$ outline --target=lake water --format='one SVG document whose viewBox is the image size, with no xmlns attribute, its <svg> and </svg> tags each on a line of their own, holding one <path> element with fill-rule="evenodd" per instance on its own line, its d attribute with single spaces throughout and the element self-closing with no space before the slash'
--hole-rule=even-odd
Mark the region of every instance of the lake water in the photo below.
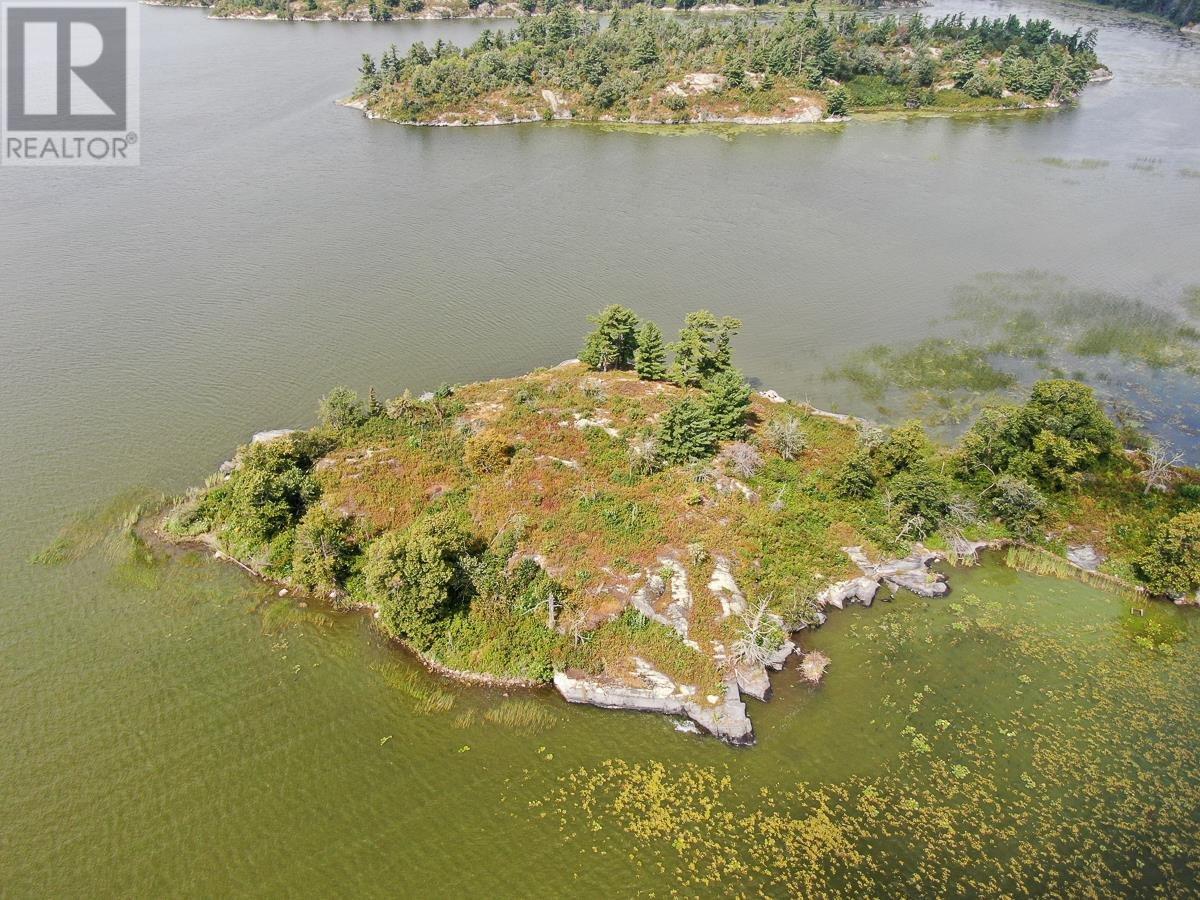
<svg viewBox="0 0 1200 900">
<path fill-rule="evenodd" d="M 317 396 L 337 382 L 389 393 L 524 371 L 574 354 L 588 313 L 612 301 L 630 305 L 668 327 L 694 307 L 742 317 L 739 360 L 748 373 L 788 395 L 847 409 L 862 401 L 821 374 L 846 354 L 876 342 L 920 340 L 986 272 L 1001 283 L 1032 270 L 1073 290 L 1105 290 L 1178 312 L 1182 291 L 1200 280 L 1200 41 L 1106 12 L 1046 3 L 936 3 L 930 13 L 1049 15 L 1062 27 L 1100 27 L 1100 54 L 1117 79 L 1087 88 L 1079 107 L 1036 116 L 856 121 L 843 128 L 668 135 L 576 126 L 412 130 L 370 121 L 334 103 L 352 87 L 358 53 L 442 37 L 465 44 L 487 23 L 301 24 L 209 21 L 201 10 L 142 10 L 142 165 L 135 169 L 0 169 L 0 570 L 7 576 L 0 600 L 0 893 L 7 895 L 533 895 L 824 890 L 899 892 L 959 879 L 967 887 L 1142 889 L 1152 882 L 1195 890 L 1196 640 L 1167 657 L 1135 649 L 1121 630 L 1122 603 L 1085 589 L 989 569 L 951 575 L 963 612 L 911 599 L 838 617 L 812 640 L 835 659 L 827 685 L 812 693 L 785 672 L 775 701 L 753 709 L 760 745 L 745 753 L 675 731 L 667 720 L 568 707 L 547 695 L 556 723 L 537 734 L 508 729 L 485 718 L 505 697 L 450 687 L 451 709 L 433 712 L 412 694 L 440 688 L 376 638 L 362 618 L 262 615 L 263 590 L 201 559 L 145 567 L 111 547 L 55 569 L 26 563 L 66 519 L 136 485 L 172 492 L 199 481 L 254 430 L 310 422 Z M 771 809 L 804 820 L 797 782 L 845 789 L 844 838 L 857 846 L 871 810 L 860 797 L 870 779 L 887 802 L 871 858 L 838 875 L 852 854 L 820 828 L 791 837 L 829 868 L 761 859 Z M 655 760 L 668 766 L 646 808 L 613 805 L 603 765 L 635 785 Z M 681 796 L 714 796 L 713 807 L 758 824 L 685 830 Z M 980 809 L 1002 830 L 960 848 L 945 829 L 981 833 Z M 739 877 L 704 867 L 723 857 L 747 860 Z M 726 840 L 728 855 L 688 837 L 699 832 Z M 1069 640 L 1087 649 L 1069 663 L 1054 656 Z M 1171 380 L 1166 393 L 1185 404 L 1190 387 Z M 1139 857 L 1152 862 L 1142 881 L 1129 873 Z M 1162 613 L 1189 633 L 1195 619 Z M 1160 374 L 1132 373 L 1152 388 Z"/>
</svg>

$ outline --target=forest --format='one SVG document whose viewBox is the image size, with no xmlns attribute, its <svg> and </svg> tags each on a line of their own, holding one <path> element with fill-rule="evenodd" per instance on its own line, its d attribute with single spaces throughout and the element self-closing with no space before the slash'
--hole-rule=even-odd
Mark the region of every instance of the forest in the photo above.
<svg viewBox="0 0 1200 900">
<path fill-rule="evenodd" d="M 606 21 L 561 5 L 546 16 L 520 20 L 512 31 L 486 30 L 465 49 L 441 40 L 431 47 L 417 41 L 402 55 L 393 45 L 378 60 L 364 53 L 354 102 L 373 116 L 413 124 L 492 124 L 550 118 L 661 123 L 722 121 L 801 122 L 841 116 L 863 109 L 990 109 L 1054 105 L 1071 99 L 1100 70 L 1094 32 L 1061 33 L 1047 20 L 967 18 L 960 14 L 930 20 L 921 14 L 870 19 L 854 13 L 820 15 L 813 3 L 803 12 L 794 9 L 771 21 L 739 16 L 717 19 L 671 16 L 645 6 L 615 11 Z"/>
</svg>

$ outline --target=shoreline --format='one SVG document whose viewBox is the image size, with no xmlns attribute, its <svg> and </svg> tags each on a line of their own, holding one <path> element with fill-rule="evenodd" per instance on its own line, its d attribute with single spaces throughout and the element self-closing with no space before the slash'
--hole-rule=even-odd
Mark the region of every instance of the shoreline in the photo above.
<svg viewBox="0 0 1200 900">
<path fill-rule="evenodd" d="M 566 123 L 617 128 L 631 128 L 648 127 L 656 129 L 678 128 L 699 129 L 716 126 L 766 127 L 812 125 L 842 125 L 857 118 L 867 121 L 883 117 L 928 118 L 975 117 L 1041 112 L 1063 108 L 1064 104 L 1056 100 L 1040 104 L 1022 104 L 1017 106 L 917 108 L 887 107 L 856 109 L 847 115 L 813 119 L 802 113 L 794 116 L 759 117 L 753 116 L 704 116 L 695 120 L 677 121 L 650 119 L 616 119 L 608 116 L 594 119 L 558 114 L 550 116 L 516 116 L 505 119 L 497 117 L 472 121 L 423 121 L 392 119 L 368 109 L 364 100 L 355 96 L 335 101 L 338 106 L 359 111 L 367 119 L 406 127 L 425 128 L 462 128 L 536 124 Z M 1097 82 L 1113 80 L 1111 74 L 1105 78 L 1097 78 Z"/>
<path fill-rule="evenodd" d="M 919 541 L 911 542 L 907 556 L 873 561 L 861 546 L 843 546 L 847 573 L 857 569 L 858 575 L 828 578 L 813 599 L 813 615 L 792 629 L 773 613 L 768 613 L 784 637 L 779 647 L 756 662 L 742 660 L 731 664 L 725 647 L 717 642 L 711 650 L 721 665 L 722 689 L 706 695 L 696 685 L 682 683 L 638 658 L 635 677 L 587 672 L 555 664 L 549 678 L 539 679 L 454 668 L 392 635 L 384 636 L 411 654 L 431 673 L 459 683 L 492 688 L 534 690 L 552 685 L 567 702 L 686 717 L 706 732 L 736 747 L 754 743 L 754 735 L 744 696 L 767 702 L 772 692 L 770 671 L 781 671 L 792 656 L 799 656 L 812 684 L 819 683 L 823 668 L 816 657 L 811 661 L 795 640 L 800 631 L 817 628 L 827 621 L 830 608 L 842 610 L 849 604 L 872 605 L 885 585 L 892 591 L 881 598 L 887 602 L 901 590 L 929 599 L 950 594 L 949 574 L 930 568 L 935 563 L 973 566 L 980 552 L 1017 547 L 1045 556 L 1051 572 L 1095 587 L 1151 599 L 1144 589 L 1077 563 L 1071 554 L 1083 551 L 1083 559 L 1095 556 L 1091 545 L 1071 546 L 1066 557 L 1010 537 L 975 541 L 957 541 L 949 548 L 932 550 Z M 359 610 L 379 619 L 379 609 L 370 603 L 347 603 L 344 591 L 314 592 L 298 586 L 287 579 L 269 576 L 256 565 L 225 552 L 214 532 L 184 537 L 171 534 L 162 526 L 174 508 L 169 506 L 145 523 L 143 531 L 156 543 L 183 550 L 200 550 L 218 561 L 228 561 L 269 587 L 278 588 L 278 596 L 316 600 L 340 612 Z M 687 614 L 695 600 L 686 572 L 674 559 L 659 557 L 660 568 L 673 567 L 679 579 L 662 603 L 651 578 L 628 598 L 628 606 L 673 631 L 687 644 L 700 649 L 690 635 Z M 725 557 L 714 555 L 708 589 L 721 600 L 722 618 L 747 614 L 751 609 Z M 852 427 L 866 420 L 798 403 L 794 406 L 810 415 Z M 790 402 L 773 390 L 761 389 L 756 395 L 770 405 Z M 252 444 L 292 433 L 285 429 L 255 435 Z M 234 470 L 233 460 L 219 468 L 225 474 Z"/>
</svg>

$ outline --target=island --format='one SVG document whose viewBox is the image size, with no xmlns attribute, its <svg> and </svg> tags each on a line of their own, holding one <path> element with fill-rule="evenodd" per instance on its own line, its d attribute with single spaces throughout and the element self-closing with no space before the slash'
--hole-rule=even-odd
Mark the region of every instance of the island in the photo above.
<svg viewBox="0 0 1200 900">
<path fill-rule="evenodd" d="M 562 0 L 426 0 L 143 0 L 147 5 L 209 8 L 213 18 L 279 21 L 331 21 L 376 22 L 416 19 L 488 18 L 514 18 L 543 15 L 562 5 L 569 5 L 580 11 L 605 12 L 630 6 L 620 0 L 584 0 L 580 3 L 565 4 Z M 780 12 L 803 0 L 781 0 L 769 3 L 758 3 L 753 0 L 725 0 L 715 3 L 701 3 L 696 0 L 677 0 L 671 6 L 657 0 L 651 5 L 666 11 L 706 13 Z M 925 0 L 837 0 L 836 7 L 840 9 L 918 6 L 925 5 Z"/>
<path fill-rule="evenodd" d="M 261 432 L 207 481 L 163 511 L 154 528 L 163 539 L 229 559 L 294 596 L 371 611 L 379 629 L 415 652 L 431 669 L 464 680 L 514 686 L 553 684 L 567 700 L 685 716 L 733 745 L 754 740 L 745 698 L 767 699 L 770 673 L 798 654 L 804 676 L 818 682 L 828 660 L 797 649 L 795 637 L 847 603 L 868 604 L 901 588 L 931 598 L 947 593 L 947 577 L 930 563 L 969 564 L 984 548 L 1003 548 L 1007 564 L 1028 571 L 1081 579 L 1147 604 L 1153 594 L 1195 603 L 1200 580 L 1200 475 L 1135 431 L 1116 427 L 1089 386 L 1062 378 L 1037 382 L 1023 400 L 987 408 L 952 447 L 934 442 L 918 420 L 887 427 L 787 400 L 770 390 L 754 390 L 733 362 L 732 343 L 742 323 L 701 310 L 687 315 L 675 341 L 625 307 L 611 306 L 597 314 L 578 358 L 524 375 L 384 399 L 337 387 L 321 400 L 315 428 Z"/>
<path fill-rule="evenodd" d="M 1087 82 L 1112 77 L 1096 58 L 1096 32 L 1063 34 L 1046 20 L 966 19 L 960 14 L 928 20 L 922 15 L 868 19 L 856 13 L 820 16 L 812 3 L 803 14 L 793 9 L 773 20 L 680 18 L 643 6 L 614 11 L 606 22 L 562 5 L 543 17 L 521 20 L 512 31 L 484 31 L 474 43 L 462 49 L 440 40 L 432 49 L 417 41 L 402 55 L 393 46 L 378 60 L 364 53 L 357 90 L 346 102 L 371 117 L 409 125 L 499 125 L 551 119 L 642 124 L 728 123 L 758 125 L 837 121 L 851 112 L 865 110 L 987 111 L 1055 107 L 1074 98 Z"/>
</svg>

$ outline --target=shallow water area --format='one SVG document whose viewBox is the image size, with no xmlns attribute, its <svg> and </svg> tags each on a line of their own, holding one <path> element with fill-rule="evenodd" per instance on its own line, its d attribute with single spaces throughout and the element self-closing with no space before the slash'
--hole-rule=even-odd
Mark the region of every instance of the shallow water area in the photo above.
<svg viewBox="0 0 1200 900">
<path fill-rule="evenodd" d="M 136 169 L 0 169 L 0 511 L 0 611 L 1 893 L 13 896 L 626 895 L 634 892 L 933 893 L 954 882 L 976 892 L 1196 893 L 1196 620 L 1193 610 L 1155 609 L 1182 637 L 1170 653 L 1134 643 L 1122 601 L 1075 584 L 1014 574 L 995 565 L 951 572 L 952 596 L 849 609 L 803 640 L 833 658 L 825 683 L 812 689 L 790 668 L 776 677 L 774 700 L 750 705 L 759 743 L 738 751 L 658 717 L 568 706 L 551 693 L 468 689 L 432 676 L 378 636 L 367 616 L 301 606 L 198 552 L 160 561 L 106 535 L 121 513 L 78 531 L 59 565 L 30 564 L 66 521 L 139 483 L 152 495 L 198 483 L 256 430 L 311 423 L 317 397 L 339 382 L 386 396 L 548 366 L 577 352 L 584 315 L 617 301 L 669 326 L 695 307 L 743 318 L 737 358 L 748 374 L 792 398 L 869 414 L 874 406 L 823 373 L 865 346 L 916 342 L 936 332 L 980 273 L 1045 272 L 1076 290 L 1112 292 L 1185 315 L 1179 298 L 1200 279 L 1195 232 L 1200 183 L 1200 44 L 1159 25 L 1074 5 L 938 1 L 928 13 L 1050 15 L 1060 27 L 1101 27 L 1100 52 L 1118 77 L 1086 89 L 1078 107 L 1029 116 L 866 118 L 839 126 L 681 135 L 583 126 L 405 130 L 343 108 L 361 52 L 442 37 L 464 44 L 491 22 L 265 23 L 210 21 L 202 9 L 142 9 L 142 165 Z M 1170 435 L 1180 445 L 1195 435 L 1187 380 L 1137 367 L 1116 370 L 1152 400 L 1158 378 L 1179 410 Z"/>
</svg>

